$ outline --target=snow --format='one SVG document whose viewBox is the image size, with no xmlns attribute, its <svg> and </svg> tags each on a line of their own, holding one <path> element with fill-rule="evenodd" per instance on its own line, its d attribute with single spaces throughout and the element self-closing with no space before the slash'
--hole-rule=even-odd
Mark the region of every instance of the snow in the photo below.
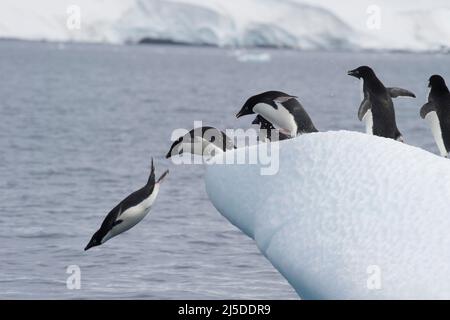
<svg viewBox="0 0 450 320">
<path fill-rule="evenodd" d="M 280 169 L 277 175 L 261 176 L 259 165 L 208 165 L 205 179 L 207 192 L 216 209 L 233 224 L 254 240 L 262 253 L 296 290 L 303 299 L 450 299 L 450 161 L 421 149 L 388 139 L 355 132 L 341 131 L 310 134 L 273 144 L 280 152 Z M 256 151 L 257 145 L 232 151 L 238 153 Z"/>
<path fill-rule="evenodd" d="M 362 0 L 333 1 L 329 0 L 150 0 L 45 0 L 31 2 L 24 0 L 2 0 L 0 6 L 0 38 L 15 38 L 33 40 L 104 42 L 113 43 L 134 43 L 146 39 L 220 46 L 247 47 L 257 46 L 288 47 L 303 49 L 350 50 L 373 49 L 378 50 L 445 51 L 450 49 L 450 5 L 447 0 L 438 0 L 430 1 L 420 0 L 412 2 L 404 0 L 395 1 L 379 0 L 376 4 L 380 14 L 380 28 L 368 28 L 367 22 L 371 14 L 372 1 Z M 81 11 L 81 29 L 69 29 L 66 24 L 70 14 L 66 10 L 72 5 L 77 5 Z"/>
</svg>

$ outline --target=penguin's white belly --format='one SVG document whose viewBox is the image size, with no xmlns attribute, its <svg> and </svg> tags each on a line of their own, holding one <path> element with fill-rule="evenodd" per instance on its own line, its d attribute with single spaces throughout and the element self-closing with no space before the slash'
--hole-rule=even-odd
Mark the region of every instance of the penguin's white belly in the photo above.
<svg viewBox="0 0 450 320">
<path fill-rule="evenodd" d="M 440 125 L 440 122 L 436 112 L 434 111 L 430 111 L 432 112 L 427 113 L 425 117 L 426 121 L 427 120 L 432 132 L 434 138 L 440 152 L 441 156 L 447 157 L 448 153 L 445 147 L 444 141 L 443 140 L 442 133 Z"/>
<path fill-rule="evenodd" d="M 111 238 L 124 232 L 135 226 L 138 223 L 147 215 L 151 208 L 151 207 L 155 200 L 159 191 L 159 184 L 155 184 L 154 189 L 151 195 L 147 198 L 137 205 L 129 208 L 120 215 L 116 220 L 122 220 L 122 222 L 113 227 L 107 234 L 103 239 L 103 243 Z"/>
<path fill-rule="evenodd" d="M 277 109 L 270 105 L 264 103 L 260 103 L 253 106 L 253 111 L 263 117 L 277 128 L 284 133 L 289 134 L 293 137 L 297 135 L 297 124 L 295 120 L 293 115 L 281 104 L 277 102 Z"/>
<path fill-rule="evenodd" d="M 364 121 L 366 128 L 366 133 L 372 135 L 373 135 L 373 116 L 370 108 L 364 115 L 362 119 L 362 121 Z"/>
</svg>

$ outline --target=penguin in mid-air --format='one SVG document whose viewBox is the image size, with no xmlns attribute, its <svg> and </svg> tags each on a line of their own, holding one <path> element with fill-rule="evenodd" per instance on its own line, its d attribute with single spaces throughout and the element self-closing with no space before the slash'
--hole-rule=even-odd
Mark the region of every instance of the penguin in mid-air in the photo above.
<svg viewBox="0 0 450 320">
<path fill-rule="evenodd" d="M 204 126 L 193 129 L 173 142 L 170 149 L 166 155 L 166 160 L 176 155 L 180 155 L 184 152 L 199 155 L 212 157 L 217 154 L 236 148 L 232 139 L 228 137 L 225 133 L 211 126 Z"/>
<path fill-rule="evenodd" d="M 377 77 L 372 69 L 367 66 L 361 66 L 353 70 L 348 71 L 348 75 L 355 77 L 359 79 L 363 79 L 363 88 L 364 98 L 358 110 L 358 119 L 366 123 L 366 133 L 397 140 L 403 142 L 403 138 L 397 127 L 394 107 L 392 99 L 401 96 L 416 97 L 413 93 L 405 89 L 394 87 L 386 88 L 383 84 Z"/>
<path fill-rule="evenodd" d="M 260 127 L 260 139 L 263 141 L 270 140 L 268 141 L 272 140 L 272 134 L 274 133 L 278 134 L 278 139 L 276 139 L 280 141 L 282 140 L 289 139 L 289 136 L 286 135 L 280 132 L 269 122 L 261 116 L 257 115 L 255 119 L 253 120 L 252 124 L 259 125 Z"/>
<path fill-rule="evenodd" d="M 151 165 L 151 173 L 145 186 L 129 195 L 110 211 L 104 220 L 100 228 L 94 234 L 84 250 L 88 250 L 92 247 L 101 245 L 110 239 L 130 229 L 138 223 L 147 215 L 153 204 L 158 194 L 161 182 L 168 173 L 168 170 L 163 173 L 159 179 L 155 183 L 155 171 L 152 158 Z"/>
<path fill-rule="evenodd" d="M 450 152 L 450 92 L 442 76 L 438 75 L 432 75 L 429 80 L 429 86 L 430 90 L 427 103 L 420 109 L 420 116 L 428 121 L 430 126 L 436 143 L 440 152 L 441 156 L 448 157 L 448 153 Z"/>
<path fill-rule="evenodd" d="M 309 116 L 296 97 L 279 91 L 267 91 L 249 98 L 243 106 L 236 116 L 238 118 L 245 115 L 253 114 L 257 114 L 266 120 L 286 136 L 293 137 L 305 133 L 318 132 Z"/>
</svg>

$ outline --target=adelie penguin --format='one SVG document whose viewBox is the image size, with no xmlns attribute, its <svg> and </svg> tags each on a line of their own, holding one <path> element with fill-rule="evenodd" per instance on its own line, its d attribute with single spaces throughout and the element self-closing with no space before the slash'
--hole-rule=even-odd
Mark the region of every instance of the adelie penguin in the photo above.
<svg viewBox="0 0 450 320">
<path fill-rule="evenodd" d="M 209 156 L 211 157 L 219 153 L 236 148 L 232 139 L 228 137 L 225 133 L 211 126 L 204 126 L 193 129 L 183 136 L 179 137 L 171 146 L 170 149 L 166 155 L 167 160 L 168 159 L 176 155 L 180 155 L 184 153 L 189 153 L 204 156 Z"/>
<path fill-rule="evenodd" d="M 99 246 L 114 237 L 130 229 L 142 220 L 149 212 L 158 194 L 161 182 L 168 173 L 168 170 L 163 173 L 159 179 L 155 182 L 155 171 L 152 158 L 151 167 L 151 173 L 145 186 L 131 194 L 114 207 L 108 214 L 104 220 L 99 230 L 95 232 L 90 241 L 84 250 L 87 250 L 95 246 Z"/>
<path fill-rule="evenodd" d="M 311 119 L 296 97 L 279 91 L 267 91 L 249 98 L 243 106 L 236 116 L 238 118 L 245 115 L 253 114 L 257 114 L 266 120 L 286 136 L 293 137 L 305 133 L 318 132 Z"/>
<path fill-rule="evenodd" d="M 429 85 L 430 90 L 427 103 L 420 109 L 420 116 L 428 121 L 430 126 L 436 143 L 442 157 L 448 157 L 450 149 L 450 93 L 444 79 L 439 75 L 432 75 L 429 80 Z"/>
<path fill-rule="evenodd" d="M 348 72 L 348 75 L 355 77 L 359 79 L 363 79 L 363 88 L 364 98 L 360 105 L 358 112 L 358 117 L 360 121 L 364 121 L 366 125 L 366 133 L 397 140 L 403 142 L 403 138 L 397 127 L 394 107 L 392 99 L 401 96 L 416 97 L 413 93 L 405 89 L 394 87 L 385 87 L 383 83 L 379 80 L 372 69 L 367 66 L 362 66 Z"/>
</svg>

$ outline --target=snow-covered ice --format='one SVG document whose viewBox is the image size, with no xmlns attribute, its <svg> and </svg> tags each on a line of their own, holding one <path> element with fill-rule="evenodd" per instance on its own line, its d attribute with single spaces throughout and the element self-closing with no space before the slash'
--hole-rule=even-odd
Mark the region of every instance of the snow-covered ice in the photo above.
<svg viewBox="0 0 450 320">
<path fill-rule="evenodd" d="M 375 49 L 422 51 L 448 51 L 450 47 L 450 6 L 447 0 L 417 0 L 413 2 L 406 0 L 391 1 L 381 0 L 376 2 L 356 0 L 337 1 L 325 0 L 106 0 L 42 0 L 38 1 L 14 0 L 2 0 L 0 4 L 0 38 L 11 38 L 60 41 L 80 41 L 117 43 L 138 42 L 144 39 L 233 47 L 256 46 L 290 47 L 304 49 L 348 50 Z M 72 4 L 80 8 L 81 29 L 71 29 L 66 26 L 70 14 L 67 10 Z M 368 23 L 376 13 L 375 24 Z"/>
<path fill-rule="evenodd" d="M 309 134 L 275 144 L 280 153 L 280 169 L 278 175 L 262 176 L 258 165 L 207 165 L 206 188 L 210 199 L 219 212 L 255 241 L 261 251 L 304 299 L 445 299 L 450 299 L 450 161 L 418 148 L 392 140 L 355 132 L 341 131 Z M 245 152 L 244 148 L 234 152 Z"/>
</svg>

